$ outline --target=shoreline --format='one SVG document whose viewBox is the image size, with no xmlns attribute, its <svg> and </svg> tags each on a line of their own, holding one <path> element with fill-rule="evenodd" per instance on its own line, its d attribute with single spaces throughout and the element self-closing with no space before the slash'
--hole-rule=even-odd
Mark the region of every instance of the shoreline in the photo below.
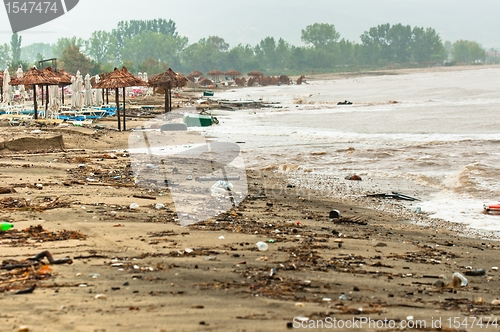
<svg viewBox="0 0 500 332">
<path fill-rule="evenodd" d="M 500 315 L 499 301 L 498 240 L 463 237 L 458 226 L 449 230 L 442 221 L 421 225 L 408 222 L 414 217 L 424 219 L 426 215 L 404 210 L 405 204 L 389 200 L 361 197 L 360 184 L 339 178 L 336 189 L 312 190 L 301 176 L 275 168 L 247 170 L 248 195 L 239 205 L 213 218 L 185 227 L 179 225 L 175 202 L 170 191 L 182 189 L 191 170 L 188 166 L 173 171 L 173 165 L 166 165 L 169 176 L 179 186 L 138 186 L 128 150 L 131 131 L 119 132 L 110 129 L 76 127 L 53 133 L 63 136 L 65 149 L 45 148 L 30 152 L 0 150 L 0 186 L 15 190 L 1 195 L 2 221 L 13 222 L 14 228 L 0 234 L 3 262 L 0 266 L 0 297 L 6 305 L 0 316 L 0 324 L 8 331 L 19 331 L 21 326 L 28 326 L 30 331 L 154 331 L 284 331 L 296 327 L 309 327 L 334 317 L 337 321 L 388 320 L 404 331 L 402 322 L 412 320 L 426 322 L 428 330 L 440 318 L 446 331 L 482 331 L 471 325 L 473 316 L 493 319 Z M 51 127 L 32 133 L 30 128 L 4 127 L 3 138 L 52 136 Z M 47 257 L 37 260 L 27 259 L 48 250 L 55 259 L 70 257 L 73 264 L 50 264 Z M 365 326 L 354 331 L 393 331 L 393 327 Z M 467 278 L 468 284 L 464 287 L 452 277 L 457 271 Z M 375 208 L 376 204 L 401 210 L 399 215 Z M 331 222 L 328 214 L 337 209 L 342 217 Z M 259 251 L 256 242 L 266 242 L 268 251 Z M 29 263 L 29 267 L 6 268 L 15 263 Z M 453 326 L 455 316 L 469 325 Z M 143 124 L 138 120 L 129 122 L 129 128 Z M 366 181 L 367 188 L 376 185 Z"/>
</svg>

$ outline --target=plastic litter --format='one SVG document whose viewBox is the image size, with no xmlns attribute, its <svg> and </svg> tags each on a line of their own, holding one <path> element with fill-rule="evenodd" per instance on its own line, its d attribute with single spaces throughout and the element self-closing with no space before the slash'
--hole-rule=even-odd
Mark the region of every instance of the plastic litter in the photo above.
<svg viewBox="0 0 500 332">
<path fill-rule="evenodd" d="M 485 275 L 485 270 L 481 268 L 479 269 L 478 269 L 470 271 L 466 271 L 465 274 L 467 276 L 480 276 Z"/>
<path fill-rule="evenodd" d="M 257 248 L 261 251 L 266 251 L 268 250 L 268 246 L 267 243 L 259 241 L 259 242 L 256 243 Z"/>
<path fill-rule="evenodd" d="M 5 222 L 1 222 L 0 225 L 0 231 L 7 231 L 13 227 L 14 225 L 15 224 Z"/>
<path fill-rule="evenodd" d="M 130 204 L 129 208 L 132 210 L 138 209 L 139 207 L 140 206 L 136 203 L 131 203 L 133 204 Z"/>
<path fill-rule="evenodd" d="M 233 190 L 233 186 L 231 182 L 219 180 L 211 187 L 211 192 L 212 196 L 224 196 L 226 195 Z"/>
<path fill-rule="evenodd" d="M 457 272 L 455 272 L 454 274 L 453 272 L 452 279 L 455 280 L 457 279 L 460 280 L 460 286 L 463 287 L 467 286 L 468 285 L 468 281 L 461 273 Z M 454 283 L 455 285 L 455 282 Z"/>
<path fill-rule="evenodd" d="M 156 209 L 161 210 L 159 209 L 164 209 L 165 207 L 165 205 L 161 203 L 157 203 L 155 206 Z"/>
</svg>

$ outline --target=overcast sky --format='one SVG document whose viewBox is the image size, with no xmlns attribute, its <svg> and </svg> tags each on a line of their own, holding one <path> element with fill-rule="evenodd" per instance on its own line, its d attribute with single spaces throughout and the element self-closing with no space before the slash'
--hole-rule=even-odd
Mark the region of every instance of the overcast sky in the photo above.
<svg viewBox="0 0 500 332">
<path fill-rule="evenodd" d="M 221 36 L 231 47 L 241 44 L 254 46 L 266 37 L 282 38 L 293 45 L 299 46 L 303 45 L 300 39 L 301 32 L 308 24 L 323 23 L 333 24 L 342 37 L 360 44 L 360 35 L 371 28 L 385 23 L 434 28 L 441 37 L 443 42 L 463 39 L 477 42 L 486 48 L 500 48 L 500 0 L 494 0 L 314 0 L 181 0 L 177 1 L 161 0 L 80 0 L 76 7 L 63 16 L 45 24 L 20 33 L 23 46 L 38 42 L 55 43 L 58 38 L 75 36 L 88 39 L 93 31 L 100 30 L 112 31 L 120 20 L 143 20 L 160 18 L 173 20 L 176 24 L 178 33 L 189 38 L 189 44 L 210 36 Z M 7 15 L 5 10 L 0 10 L 0 44 L 9 43 L 12 34 Z"/>
</svg>

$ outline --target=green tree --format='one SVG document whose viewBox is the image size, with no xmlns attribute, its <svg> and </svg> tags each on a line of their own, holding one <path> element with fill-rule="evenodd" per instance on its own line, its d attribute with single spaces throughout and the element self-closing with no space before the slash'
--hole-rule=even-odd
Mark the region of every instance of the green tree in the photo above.
<svg viewBox="0 0 500 332">
<path fill-rule="evenodd" d="M 52 58 L 54 57 L 52 52 L 53 46 L 47 43 L 34 43 L 29 45 L 22 47 L 21 59 L 30 63 L 41 60 L 46 59 Z M 38 55 L 41 55 L 41 59 L 38 58 Z"/>
<path fill-rule="evenodd" d="M 133 63 L 136 68 L 145 61 L 150 58 L 162 63 L 167 63 L 172 67 L 180 65 L 180 56 L 187 43 L 187 38 L 183 37 L 175 37 L 161 33 L 150 31 L 143 31 L 142 33 L 134 37 L 125 39 L 125 46 L 122 51 L 122 57 L 123 61 L 127 61 Z"/>
<path fill-rule="evenodd" d="M 92 32 L 90 39 L 85 42 L 85 48 L 86 54 L 98 63 L 104 63 L 106 58 L 108 57 L 113 39 L 111 33 L 101 30 Z"/>
<path fill-rule="evenodd" d="M 397 24 L 390 27 L 387 34 L 387 38 L 391 55 L 390 58 L 391 62 L 402 63 L 407 63 L 410 61 L 411 55 L 410 49 L 412 41 L 412 28 L 408 25 L 404 26 L 401 24 Z"/>
<path fill-rule="evenodd" d="M 162 19 L 155 19 L 153 20 L 142 20 L 120 21 L 115 29 L 113 29 L 111 33 L 114 38 L 114 46 L 112 49 L 114 52 L 114 57 L 117 61 L 121 60 L 121 53 L 125 46 L 125 42 L 127 39 L 131 39 L 145 31 L 154 32 L 164 35 L 170 36 L 174 38 L 178 37 L 175 21 Z"/>
<path fill-rule="evenodd" d="M 445 60 L 446 56 L 446 51 L 445 47 L 442 42 L 440 37 L 433 28 L 429 28 L 425 29 L 420 27 L 413 27 L 413 33 L 411 49 L 412 56 L 414 61 L 421 63 L 435 61 L 441 61 Z"/>
<path fill-rule="evenodd" d="M 10 43 L 12 54 L 12 66 L 17 68 L 21 60 L 21 50 L 22 36 L 19 36 L 17 32 L 13 34 L 12 33 L 11 41 L 11 45 Z"/>
<path fill-rule="evenodd" d="M 452 50 L 452 55 L 454 60 L 462 64 L 484 63 L 486 54 L 485 50 L 481 48 L 477 42 L 464 40 L 460 40 L 453 43 Z"/>
<path fill-rule="evenodd" d="M 169 67 L 167 63 L 153 58 L 149 57 L 137 67 L 138 71 L 148 73 L 148 75 L 153 74 L 157 74 L 162 73 L 168 70 Z"/>
<path fill-rule="evenodd" d="M 257 59 L 261 65 L 265 72 L 271 72 L 275 70 L 277 65 L 278 56 L 276 50 L 276 40 L 272 37 L 266 37 L 265 39 L 261 40 L 259 44 L 255 48 L 255 52 Z"/>
<path fill-rule="evenodd" d="M 52 52 L 55 58 L 61 58 L 63 54 L 64 51 L 70 46 L 75 46 L 80 50 L 85 45 L 85 41 L 81 38 L 73 37 L 69 38 L 63 37 L 64 38 L 59 38 L 55 45 L 53 45 L 52 50 Z"/>
<path fill-rule="evenodd" d="M 226 59 L 228 54 L 217 49 L 217 47 L 206 39 L 202 37 L 198 42 L 188 46 L 184 51 L 183 54 L 184 63 L 192 68 L 196 68 L 203 72 L 207 72 L 214 69 L 223 70 L 227 70 L 227 63 Z"/>
<path fill-rule="evenodd" d="M 222 52 L 227 52 L 229 48 L 229 44 L 225 42 L 226 41 L 222 38 L 217 36 L 211 36 L 207 38 L 207 43 L 212 45 L 217 51 Z"/>
<path fill-rule="evenodd" d="M 12 59 L 11 56 L 11 50 L 10 46 L 6 43 L 2 45 L 0 45 L 0 70 L 3 71 L 10 65 Z"/>
<path fill-rule="evenodd" d="M 335 29 L 334 25 L 323 23 L 315 23 L 314 25 L 309 25 L 301 31 L 301 40 L 308 44 L 312 44 L 316 48 L 323 48 L 336 42 L 340 38 L 340 34 Z"/>
<path fill-rule="evenodd" d="M 254 69 L 260 68 L 253 49 L 250 45 L 244 45 L 240 44 L 231 49 L 227 54 L 226 59 L 227 68 L 237 70 L 243 73 L 248 72 Z"/>
<path fill-rule="evenodd" d="M 390 58 L 390 46 L 388 36 L 390 24 L 384 24 L 376 27 L 369 28 L 369 31 L 365 31 L 360 37 L 362 42 L 363 47 L 363 51 L 362 58 L 365 63 L 372 65 L 383 65 L 388 63 Z"/>
<path fill-rule="evenodd" d="M 87 72 L 92 75 L 100 74 L 100 69 L 97 63 L 93 61 L 82 53 L 77 45 L 70 45 L 65 49 L 64 49 L 60 58 L 60 67 L 66 69 L 64 70 L 70 73 L 75 73 L 79 70 L 84 76 Z"/>
</svg>

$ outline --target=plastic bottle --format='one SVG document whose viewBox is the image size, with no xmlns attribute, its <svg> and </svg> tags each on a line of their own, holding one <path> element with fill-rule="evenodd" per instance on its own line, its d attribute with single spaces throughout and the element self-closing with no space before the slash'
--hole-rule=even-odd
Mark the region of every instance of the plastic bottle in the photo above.
<svg viewBox="0 0 500 332">
<path fill-rule="evenodd" d="M 268 249 L 268 245 L 264 242 L 257 242 L 256 244 L 259 250 L 262 251 L 267 251 Z"/>
<path fill-rule="evenodd" d="M 452 278 L 455 279 L 455 277 L 459 279 L 461 283 L 461 286 L 464 287 L 468 285 L 468 281 L 461 273 L 457 272 L 455 272 L 454 274 L 453 272 Z"/>
<path fill-rule="evenodd" d="M 0 224 L 0 231 L 6 231 L 13 227 L 14 225 L 12 223 L 2 222 Z"/>
</svg>

